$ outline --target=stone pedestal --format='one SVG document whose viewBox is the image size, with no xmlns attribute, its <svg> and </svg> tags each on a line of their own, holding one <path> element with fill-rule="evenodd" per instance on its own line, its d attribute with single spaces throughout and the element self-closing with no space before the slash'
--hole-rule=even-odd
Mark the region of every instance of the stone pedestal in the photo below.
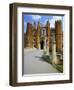
<svg viewBox="0 0 74 90">
<path fill-rule="evenodd" d="M 45 55 L 49 56 L 49 47 L 48 47 L 46 42 L 46 38 L 45 36 L 44 43 L 44 49 Z"/>
<path fill-rule="evenodd" d="M 46 38 L 44 41 L 44 50 L 46 50 Z"/>
<path fill-rule="evenodd" d="M 59 64 L 59 59 L 57 58 L 56 51 L 56 46 L 55 42 L 53 42 L 52 47 L 52 64 Z"/>
<path fill-rule="evenodd" d="M 38 43 L 38 49 L 40 49 L 40 43 Z"/>
<path fill-rule="evenodd" d="M 49 56 L 49 47 L 47 47 L 46 51 L 46 55 Z"/>
</svg>

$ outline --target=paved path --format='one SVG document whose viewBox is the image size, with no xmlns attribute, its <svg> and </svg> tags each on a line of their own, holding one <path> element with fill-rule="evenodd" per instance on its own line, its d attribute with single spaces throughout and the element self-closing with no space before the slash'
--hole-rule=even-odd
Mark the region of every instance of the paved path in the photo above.
<svg viewBox="0 0 74 90">
<path fill-rule="evenodd" d="M 58 73 L 58 72 L 55 68 L 54 69 L 52 65 L 46 62 L 41 60 L 41 56 L 43 55 L 43 50 L 29 50 L 31 51 L 28 50 L 24 50 L 24 55 L 23 68 L 24 66 L 23 73 L 26 74 L 33 74 L 46 73 Z"/>
</svg>

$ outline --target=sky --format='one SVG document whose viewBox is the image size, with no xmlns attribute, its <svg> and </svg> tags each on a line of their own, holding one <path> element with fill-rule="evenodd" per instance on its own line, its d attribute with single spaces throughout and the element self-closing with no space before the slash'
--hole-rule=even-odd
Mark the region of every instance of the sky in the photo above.
<svg viewBox="0 0 74 90">
<path fill-rule="evenodd" d="M 51 28 L 55 28 L 55 21 L 57 20 L 61 20 L 62 22 L 62 29 L 64 29 L 64 16 L 60 16 L 50 15 L 40 15 L 28 14 L 24 14 L 24 34 L 26 31 L 27 23 L 30 22 L 32 24 L 34 24 L 35 21 L 37 27 L 38 21 L 40 21 L 40 25 L 44 25 L 42 26 L 46 25 L 46 23 L 49 19 L 50 27 Z"/>
</svg>

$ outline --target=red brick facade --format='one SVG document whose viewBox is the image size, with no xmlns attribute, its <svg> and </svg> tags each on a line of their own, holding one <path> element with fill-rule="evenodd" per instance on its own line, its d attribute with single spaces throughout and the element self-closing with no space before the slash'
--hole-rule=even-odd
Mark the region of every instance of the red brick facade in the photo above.
<svg viewBox="0 0 74 90">
<path fill-rule="evenodd" d="M 40 44 L 42 40 L 46 39 L 46 47 L 49 47 L 49 51 L 51 48 L 51 42 L 52 44 L 51 35 L 52 31 L 50 27 L 50 23 L 47 21 L 47 23 L 45 27 L 43 27 L 42 27 L 40 26 L 40 22 L 38 22 L 38 26 L 36 28 L 36 25 L 34 21 L 34 25 L 33 25 L 29 23 L 27 23 L 27 30 L 26 30 L 24 42 L 25 42 L 25 47 L 34 48 L 32 47 L 39 49 L 40 49 L 41 45 L 42 44 Z M 58 51 L 62 50 L 63 46 L 63 37 L 62 26 L 62 22 L 60 21 L 56 21 L 55 24 L 54 32 L 55 30 L 54 34 L 55 32 L 56 49 Z M 46 35 L 42 36 L 42 34 L 41 36 L 42 30 L 44 28 L 45 30 Z"/>
<path fill-rule="evenodd" d="M 57 51 L 61 51 L 63 47 L 63 37 L 62 26 L 62 22 L 60 21 L 56 21 L 55 24 L 55 33 L 56 45 L 56 49 Z"/>
</svg>

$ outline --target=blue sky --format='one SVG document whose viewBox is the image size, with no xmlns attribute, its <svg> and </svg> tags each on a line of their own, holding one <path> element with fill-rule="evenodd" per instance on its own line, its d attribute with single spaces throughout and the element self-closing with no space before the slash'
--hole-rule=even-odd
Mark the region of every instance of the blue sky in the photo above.
<svg viewBox="0 0 74 90">
<path fill-rule="evenodd" d="M 37 27 L 38 22 L 39 20 L 41 25 L 46 25 L 46 23 L 49 19 L 50 25 L 50 27 L 53 28 L 55 27 L 55 21 L 58 20 L 62 20 L 62 24 L 63 22 L 62 27 L 64 30 L 64 16 L 60 16 L 48 15 L 40 15 L 28 14 L 24 14 L 24 34 L 26 31 L 26 27 L 28 22 L 32 23 L 33 24 L 35 20 L 36 24 Z"/>
</svg>

